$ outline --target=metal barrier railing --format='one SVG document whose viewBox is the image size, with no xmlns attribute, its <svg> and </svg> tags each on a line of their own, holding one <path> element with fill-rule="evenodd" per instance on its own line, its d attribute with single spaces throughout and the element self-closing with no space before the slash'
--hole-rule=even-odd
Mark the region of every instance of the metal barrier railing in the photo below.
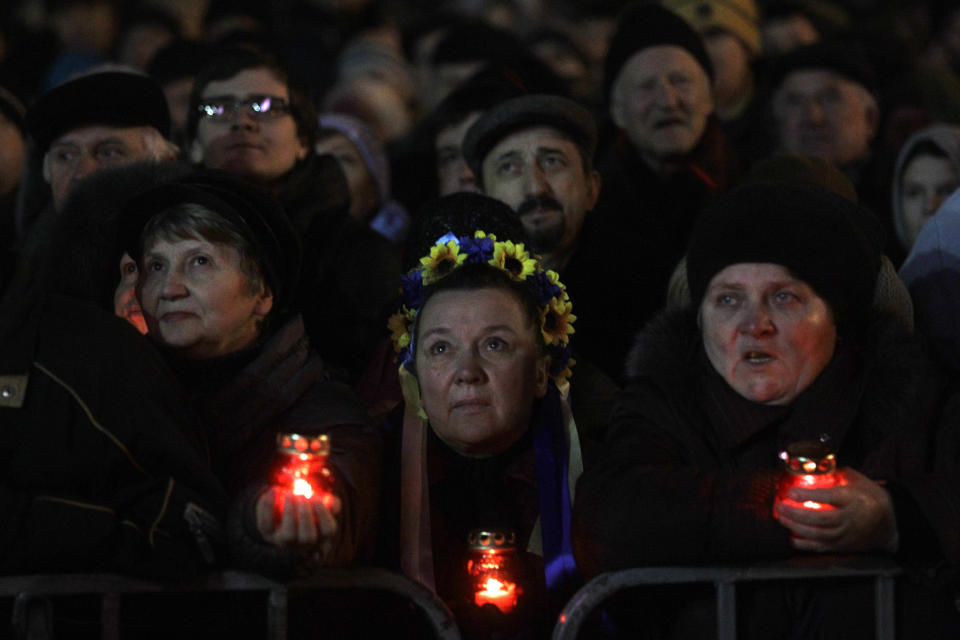
<svg viewBox="0 0 960 640">
<path fill-rule="evenodd" d="M 899 566 L 888 558 L 856 556 L 848 557 L 813 556 L 792 561 L 764 564 L 708 567 L 655 567 L 630 569 L 598 575 L 576 592 L 562 611 L 553 632 L 553 640 L 572 640 L 576 638 L 589 614 L 608 597 L 632 587 L 673 584 L 714 583 L 716 590 L 717 622 L 717 636 L 719 640 L 735 640 L 737 633 L 736 587 L 737 583 L 782 580 L 811 580 L 853 578 L 870 579 L 874 581 L 874 611 L 875 633 L 878 640 L 893 640 L 895 636 L 894 594 L 896 577 L 902 572 Z"/>
<path fill-rule="evenodd" d="M 422 612 L 439 640 L 460 640 L 460 633 L 449 610 L 443 602 L 427 588 L 398 574 L 377 568 L 325 569 L 307 579 L 286 585 L 255 574 L 233 571 L 211 574 L 191 583 L 173 585 L 113 574 L 44 574 L 0 577 L 0 597 L 15 597 L 14 624 L 19 638 L 46 638 L 52 628 L 52 606 L 47 598 L 53 596 L 95 595 L 100 597 L 100 619 L 101 637 L 105 640 L 117 640 L 120 636 L 120 613 L 123 596 L 160 593 L 265 592 L 266 637 L 270 640 L 284 640 L 287 636 L 287 613 L 288 589 L 323 591 L 344 589 L 384 591 L 407 598 Z"/>
</svg>

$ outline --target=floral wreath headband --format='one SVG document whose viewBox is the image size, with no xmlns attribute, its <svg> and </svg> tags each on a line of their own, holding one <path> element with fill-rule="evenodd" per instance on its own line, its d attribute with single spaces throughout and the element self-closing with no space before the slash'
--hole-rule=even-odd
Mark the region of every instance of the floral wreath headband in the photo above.
<svg viewBox="0 0 960 640">
<path fill-rule="evenodd" d="M 513 280 L 525 284 L 540 310 L 539 327 L 551 361 L 550 374 L 557 386 L 561 388 L 570 375 L 575 361 L 571 356 L 568 337 L 574 333 L 573 323 L 577 317 L 572 312 L 572 304 L 556 272 L 542 269 L 539 256 L 528 254 L 523 244 L 510 241 L 497 241 L 495 236 L 479 230 L 472 236 L 456 236 L 450 232 L 438 239 L 428 255 L 420 258 L 420 265 L 402 277 L 402 307 L 387 321 L 400 366 L 412 371 L 415 349 L 413 333 L 414 322 L 424 303 L 424 288 L 433 284 L 465 264 L 487 264 L 503 271 Z"/>
</svg>

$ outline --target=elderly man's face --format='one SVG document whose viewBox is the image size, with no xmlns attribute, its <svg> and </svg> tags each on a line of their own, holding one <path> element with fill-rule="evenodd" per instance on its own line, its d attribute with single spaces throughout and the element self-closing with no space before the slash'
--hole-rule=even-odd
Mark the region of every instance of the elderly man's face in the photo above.
<svg viewBox="0 0 960 640">
<path fill-rule="evenodd" d="M 784 152 L 819 157 L 838 167 L 844 167 L 865 157 L 876 132 L 878 113 L 876 104 L 862 86 L 834 72 L 825 70 L 799 70 L 789 74 L 774 94 L 773 105 L 780 146 Z"/>
<path fill-rule="evenodd" d="M 54 140 L 47 154 L 45 165 L 45 176 L 50 185 L 55 209 L 60 210 L 73 187 L 77 182 L 103 168 L 119 166 L 137 161 L 148 160 L 154 157 L 146 142 L 147 126 L 123 127 L 92 125 L 71 130 Z"/>
<path fill-rule="evenodd" d="M 600 179 L 596 172 L 585 172 L 579 148 L 563 134 L 550 127 L 533 127 L 514 132 L 500 140 L 485 157 L 482 166 L 484 190 L 486 194 L 505 203 L 518 213 L 534 251 L 543 255 L 547 262 L 566 255 L 572 248 L 580 232 L 587 212 L 593 209 L 599 195 Z"/>
<path fill-rule="evenodd" d="M 611 116 L 617 126 L 625 132 L 644 160 L 652 166 L 678 159 L 692 151 L 702 137 L 714 105 L 709 76 L 693 56 L 683 48 L 672 45 L 656 45 L 635 53 L 623 66 L 611 89 Z"/>
<path fill-rule="evenodd" d="M 259 114 L 248 108 L 242 108 L 236 113 L 215 118 L 201 117 L 191 152 L 193 159 L 209 168 L 221 169 L 267 183 L 275 181 L 291 170 L 299 160 L 305 158 L 309 150 L 304 141 L 299 138 L 296 123 L 289 111 L 276 106 L 267 114 Z M 274 99 L 274 103 L 289 102 L 289 88 L 267 68 L 254 68 L 242 71 L 228 79 L 210 82 L 202 91 L 201 103 L 232 103 L 238 100 L 247 100 L 255 96 L 268 96 Z"/>
</svg>

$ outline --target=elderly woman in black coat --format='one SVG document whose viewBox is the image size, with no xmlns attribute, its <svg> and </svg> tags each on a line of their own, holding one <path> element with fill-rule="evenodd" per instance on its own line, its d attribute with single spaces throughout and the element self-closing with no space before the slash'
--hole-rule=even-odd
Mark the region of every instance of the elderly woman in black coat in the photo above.
<svg viewBox="0 0 960 640">
<path fill-rule="evenodd" d="M 912 561 L 957 561 L 960 519 L 953 482 L 929 474 L 934 434 L 943 404 L 940 380 L 930 364 L 893 320 L 871 314 L 871 299 L 880 262 L 879 244 L 868 214 L 837 195 L 812 187 L 763 184 L 740 188 L 700 219 L 687 253 L 689 285 L 696 308 L 663 315 L 640 333 L 627 363 L 629 381 L 614 410 L 605 449 L 578 484 L 575 522 L 577 559 L 587 574 L 641 565 L 683 565 L 785 558 L 801 552 L 877 552 Z M 868 590 L 845 597 L 833 586 L 807 597 L 791 597 L 773 588 L 755 590 L 754 608 L 743 619 L 758 636 L 825 633 L 830 637 L 853 637 L 874 631 L 850 610 L 872 604 Z M 833 487 L 783 486 L 779 453 L 803 441 L 817 443 L 833 453 L 839 466 Z M 663 616 L 665 635 L 686 633 L 695 617 L 678 615 L 679 627 Z"/>
<path fill-rule="evenodd" d="M 230 529 L 239 564 L 256 570 L 282 574 L 307 570 L 314 565 L 347 565 L 370 550 L 379 481 L 380 440 L 350 389 L 331 380 L 320 358 L 311 350 L 294 303 L 301 253 L 296 232 L 277 202 L 259 188 L 217 171 L 188 176 L 146 191 L 129 202 L 125 213 L 127 247 L 139 264 L 138 295 L 149 332 L 186 389 L 203 422 L 207 453 L 233 504 Z M 331 449 L 326 463 L 334 479 L 329 490 L 301 496 L 279 485 L 278 435 L 328 436 Z"/>
</svg>

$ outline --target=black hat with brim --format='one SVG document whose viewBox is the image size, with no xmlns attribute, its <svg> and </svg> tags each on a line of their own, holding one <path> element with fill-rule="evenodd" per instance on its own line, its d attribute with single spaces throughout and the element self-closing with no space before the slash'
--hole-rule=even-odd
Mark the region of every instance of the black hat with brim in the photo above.
<svg viewBox="0 0 960 640">
<path fill-rule="evenodd" d="M 125 249 L 133 256 L 140 258 L 142 231 L 153 216 L 175 206 L 188 203 L 202 206 L 230 221 L 254 248 L 256 258 L 260 261 L 266 282 L 273 294 L 274 308 L 284 311 L 292 300 L 298 285 L 301 260 L 301 245 L 299 236 L 279 202 L 265 190 L 225 172 L 208 170 L 192 173 L 179 179 L 149 189 L 133 197 L 123 208 L 121 232 Z"/>
<path fill-rule="evenodd" d="M 41 95 L 28 109 L 25 118 L 25 129 L 36 141 L 41 149 L 46 150 L 56 138 L 77 127 L 98 125 L 126 127 L 141 126 L 152 126 L 167 138 L 170 132 L 170 116 L 165 97 L 159 85 L 146 75 L 125 71 L 107 71 L 88 74 L 66 82 Z"/>
</svg>

